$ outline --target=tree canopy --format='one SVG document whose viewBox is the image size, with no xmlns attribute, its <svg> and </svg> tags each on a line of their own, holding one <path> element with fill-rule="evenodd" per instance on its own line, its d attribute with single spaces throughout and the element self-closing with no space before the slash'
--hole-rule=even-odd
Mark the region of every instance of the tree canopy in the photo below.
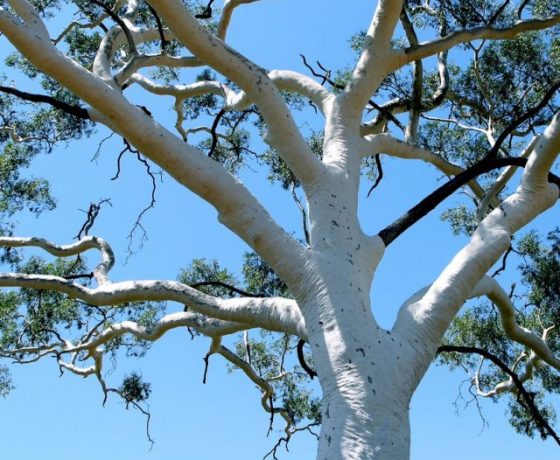
<svg viewBox="0 0 560 460">
<path fill-rule="evenodd" d="M 371 24 L 357 24 L 347 43 L 352 52 L 344 66 L 294 49 L 298 71 L 263 67 L 228 42 L 238 11 L 266 3 L 255 0 L 227 0 L 219 7 L 214 1 L 0 0 L 0 30 L 5 64 L 0 83 L 0 263 L 0 354 L 9 362 L 26 364 L 53 357 L 60 371 L 97 379 L 105 400 L 114 393 L 149 419 L 150 383 L 134 370 L 115 382 L 106 364 L 145 355 L 151 345 L 173 329 L 184 329 L 193 340 L 210 339 L 203 380 L 215 355 L 256 384 L 272 430 L 281 423 L 283 432 L 268 454 L 275 458 L 294 435 L 309 431 L 319 438 L 319 454 L 340 458 L 408 458 L 408 403 L 431 362 L 466 371 L 472 399 L 506 399 L 510 424 L 520 433 L 557 442 L 555 405 L 560 389 L 560 228 L 530 228 L 535 218 L 547 212 L 553 221 L 560 179 L 555 173 L 560 144 L 559 98 L 560 78 L 560 1 L 379 1 L 371 11 Z M 170 279 L 153 271 L 132 280 L 118 262 L 141 255 L 157 226 L 146 224 L 159 195 L 171 182 L 191 191 L 217 211 L 217 219 L 247 246 L 236 268 L 212 258 L 187 259 Z M 464 246 L 437 276 L 405 295 L 403 306 L 383 306 L 396 318 L 390 327 L 380 328 L 375 296 L 369 294 L 377 266 L 398 240 L 434 212 L 444 221 L 429 229 L 436 234 L 453 232 Z M 93 160 L 114 164 L 113 174 L 82 194 L 84 217 L 77 227 L 60 230 L 70 241 L 43 239 L 40 224 L 30 238 L 19 233 L 18 219 L 45 215 L 70 196 L 57 196 L 54 185 L 32 168 L 39 157 L 94 144 Z M 110 209 L 130 215 L 125 197 L 105 195 L 106 184 L 119 182 L 131 167 L 134 158 L 146 185 L 123 183 L 146 196 L 127 224 L 126 244 L 110 242 L 97 233 L 99 219 Z M 289 198 L 273 210 L 253 187 L 251 174 L 265 179 Z M 434 179 L 423 181 L 401 175 L 407 159 L 416 161 L 414 176 L 428 166 Z M 7 395 L 14 385 L 5 366 L 0 367 L 0 395 Z M 287 203 L 297 223 L 292 229 L 279 218 Z M 404 178 L 398 189 L 382 192 L 388 177 Z M 364 231 L 364 205 L 368 207 L 373 229 Z M 256 45 L 272 50 L 268 36 Z M 413 200 L 401 209 L 401 194 Z M 412 254 L 406 264 L 422 265 Z M 169 214 L 185 212 L 178 204 Z"/>
</svg>

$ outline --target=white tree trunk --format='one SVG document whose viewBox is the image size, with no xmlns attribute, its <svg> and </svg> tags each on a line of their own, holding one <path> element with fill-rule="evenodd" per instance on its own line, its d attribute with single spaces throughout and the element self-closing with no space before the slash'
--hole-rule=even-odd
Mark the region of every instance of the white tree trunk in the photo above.
<svg viewBox="0 0 560 460">
<path fill-rule="evenodd" d="M 397 392 L 376 390 L 377 394 L 373 398 L 369 398 L 356 388 L 352 399 L 355 404 L 362 399 L 369 400 L 367 405 L 362 403 L 359 410 L 352 406 L 348 399 L 340 394 L 326 396 L 324 400 L 323 421 L 320 437 L 317 460 L 408 460 L 410 449 L 410 431 L 408 411 L 408 402 L 403 400 Z M 391 390 L 385 383 L 385 390 Z"/>
<path fill-rule="evenodd" d="M 353 308 L 353 302 L 347 298 L 345 303 L 329 310 L 338 310 L 340 325 L 328 326 L 322 334 L 310 336 L 314 360 L 323 391 L 322 412 L 322 425 L 317 458 L 321 460 L 389 459 L 394 460 L 405 460 L 409 459 L 410 433 L 408 414 L 410 399 L 419 381 L 418 364 L 414 363 L 416 354 L 411 346 L 393 333 L 379 328 L 362 310 L 362 316 L 356 312 L 364 304 L 356 295 L 358 308 Z"/>
<path fill-rule="evenodd" d="M 400 335 L 380 328 L 372 315 L 369 294 L 373 274 L 371 268 L 381 257 L 384 249 L 373 240 L 360 242 L 360 236 L 341 231 L 346 241 L 337 240 L 337 231 L 345 226 L 334 226 L 331 233 L 325 236 L 333 245 L 322 254 L 314 254 L 308 267 L 314 282 L 314 290 L 304 301 L 299 300 L 305 319 L 309 343 L 323 393 L 322 410 L 322 426 L 317 457 L 321 460 L 381 459 L 408 460 L 410 446 L 409 401 L 427 365 L 414 362 L 418 356 L 412 345 Z M 338 211 L 327 203 L 327 207 Z"/>
</svg>

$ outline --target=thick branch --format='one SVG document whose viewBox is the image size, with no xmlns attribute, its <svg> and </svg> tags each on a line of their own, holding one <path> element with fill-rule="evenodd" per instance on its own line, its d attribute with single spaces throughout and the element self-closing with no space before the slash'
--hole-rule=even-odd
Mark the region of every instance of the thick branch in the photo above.
<svg viewBox="0 0 560 460">
<path fill-rule="evenodd" d="M 503 328 L 508 338 L 529 348 L 536 354 L 538 358 L 545 362 L 555 369 L 560 370 L 560 359 L 556 357 L 543 339 L 533 332 L 525 328 L 518 325 L 515 318 L 516 312 L 515 308 L 508 294 L 504 291 L 496 280 L 489 276 L 485 276 L 478 284 L 470 297 L 487 296 L 489 300 L 493 302 L 498 309 Z"/>
<path fill-rule="evenodd" d="M 379 0 L 376 9 L 366 35 L 362 52 L 347 88 L 347 92 L 340 96 L 354 119 L 353 121 L 359 123 L 361 119 L 361 112 L 391 67 L 394 56 L 391 44 L 391 40 L 402 10 L 403 0 Z"/>
<path fill-rule="evenodd" d="M 427 366 L 431 360 L 436 348 L 462 304 L 471 294 L 479 282 L 511 244 L 511 235 L 553 205 L 558 200 L 559 186 L 547 183 L 547 177 L 551 166 L 560 152 L 560 116 L 556 116 L 545 131 L 526 164 L 521 183 L 517 190 L 482 220 L 469 242 L 452 260 L 429 289 L 400 311 L 395 328 L 415 343 L 418 343 Z"/>
<path fill-rule="evenodd" d="M 19 287 L 42 290 L 51 290 L 65 294 L 72 298 L 97 306 L 108 306 L 145 301 L 173 301 L 187 305 L 192 310 L 212 318 L 246 324 L 248 326 L 287 333 L 302 337 L 306 336 L 304 323 L 297 304 L 292 300 L 280 298 L 242 298 L 222 299 L 205 294 L 182 283 L 174 281 L 165 281 L 141 280 L 106 283 L 94 289 L 83 286 L 58 276 L 15 273 L 0 273 L 0 287 Z"/>
<path fill-rule="evenodd" d="M 362 154 L 364 157 L 384 153 L 390 156 L 406 159 L 415 159 L 422 160 L 433 165 L 447 176 L 455 176 L 464 172 L 463 168 L 446 160 L 446 159 L 426 149 L 400 141 L 389 134 L 379 134 L 372 136 L 368 136 L 363 143 Z M 476 197 L 480 199 L 484 198 L 484 191 L 474 179 L 466 182 Z"/>
<path fill-rule="evenodd" d="M 226 84 L 215 81 L 202 81 L 184 85 L 163 85 L 152 81 L 140 74 L 134 74 L 131 80 L 154 94 L 173 96 L 180 100 L 205 94 L 214 94 L 223 97 L 225 101 L 224 110 L 230 111 L 235 110 L 240 111 L 249 107 L 253 101 L 244 91 L 235 92 Z M 326 102 L 334 96 L 314 80 L 296 72 L 281 70 L 275 70 L 268 73 L 268 77 L 273 81 L 279 90 L 293 92 L 308 98 L 312 102 L 324 113 Z"/>
<path fill-rule="evenodd" d="M 483 26 L 471 29 L 458 31 L 441 38 L 425 43 L 421 43 L 417 48 L 411 48 L 401 51 L 397 59 L 398 68 L 408 63 L 434 55 L 448 50 L 459 44 L 482 39 L 488 39 L 499 40 L 512 39 L 524 32 L 540 30 L 546 29 L 560 23 L 560 14 L 547 19 L 537 19 L 521 21 L 511 27 L 501 29 Z"/>
<path fill-rule="evenodd" d="M 442 186 L 437 189 L 409 210 L 393 223 L 379 232 L 379 235 L 387 246 L 408 229 L 434 209 L 447 198 L 456 191 L 474 179 L 481 175 L 497 169 L 512 165 L 522 167 L 526 166 L 527 162 L 526 158 L 501 158 L 503 159 L 487 160 L 478 163 L 459 174 Z M 549 181 L 560 187 L 560 178 L 549 172 Z"/>
<path fill-rule="evenodd" d="M 93 274 L 99 284 L 103 284 L 109 282 L 108 273 L 113 268 L 115 261 L 114 254 L 109 244 L 103 238 L 87 236 L 75 243 L 67 245 L 57 245 L 45 239 L 33 237 L 32 238 L 10 237 L 0 237 L 0 247 L 8 247 L 12 248 L 21 247 L 39 247 L 55 257 L 70 257 L 75 255 L 79 255 L 90 249 L 96 249 L 100 251 L 102 260 L 94 270 Z"/>
<path fill-rule="evenodd" d="M 262 206 L 237 179 L 228 173 L 221 165 L 206 157 L 203 153 L 172 134 L 139 108 L 127 101 L 118 89 L 96 77 L 57 51 L 50 41 L 29 33 L 25 26 L 8 12 L 0 10 L 0 29 L 5 35 L 30 61 L 34 66 L 43 71 L 71 90 L 94 108 L 95 118 L 102 121 L 125 138 L 140 151 L 170 174 L 179 182 L 213 205 L 219 211 L 219 219 L 256 251 L 287 281 L 296 282 L 302 278 L 298 274 L 303 264 L 303 247 L 278 226 Z M 306 161 L 300 164 L 305 167 Z"/>
<path fill-rule="evenodd" d="M 151 4 L 165 21 L 178 40 L 205 62 L 241 87 L 258 107 L 267 125 L 268 131 L 267 141 L 284 159 L 304 187 L 317 179 L 323 170 L 321 162 L 314 156 L 297 126 L 280 92 L 261 68 L 204 29 L 179 0 L 150 0 Z"/>
</svg>

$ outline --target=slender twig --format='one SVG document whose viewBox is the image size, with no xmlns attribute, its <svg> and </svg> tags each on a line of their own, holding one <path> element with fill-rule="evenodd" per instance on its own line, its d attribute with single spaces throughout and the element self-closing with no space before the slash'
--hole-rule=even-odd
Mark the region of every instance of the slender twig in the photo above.
<svg viewBox="0 0 560 460">
<path fill-rule="evenodd" d="M 217 146 L 218 142 L 217 128 L 220 122 L 220 121 L 225 114 L 227 112 L 223 109 L 221 109 L 216 116 L 213 122 L 211 129 L 212 141 L 210 149 L 208 155 L 209 158 L 212 158 L 213 155 Z"/>
<path fill-rule="evenodd" d="M 196 289 L 206 286 L 222 287 L 230 291 L 230 293 L 235 293 L 245 297 L 252 297 L 256 298 L 267 297 L 266 295 L 262 294 L 257 294 L 248 292 L 226 283 L 219 281 L 206 281 L 202 282 L 198 282 L 190 285 L 190 286 Z"/>
<path fill-rule="evenodd" d="M 108 204 L 112 207 L 110 199 L 104 199 L 96 203 L 90 203 L 89 209 L 86 212 L 87 215 L 86 220 L 75 237 L 75 239 L 79 240 L 88 235 L 89 231 L 94 224 L 103 204 Z"/>
<path fill-rule="evenodd" d="M 373 191 L 380 183 L 383 178 L 384 174 L 382 165 L 380 157 L 380 154 L 375 154 L 374 157 L 377 169 L 378 174 L 376 180 L 368 192 L 367 195 L 368 198 Z"/>
<path fill-rule="evenodd" d="M 291 182 L 291 193 L 293 198 L 301 213 L 302 217 L 304 234 L 307 245 L 311 245 L 310 231 L 309 233 L 307 218 L 307 213 L 303 204 L 301 200 L 298 196 L 296 192 L 296 186 L 295 182 Z"/>
<path fill-rule="evenodd" d="M 504 253 L 501 266 L 490 276 L 495 277 L 505 270 L 507 267 L 507 259 L 511 252 L 515 252 L 512 245 L 510 245 L 510 246 L 506 252 Z"/>
<path fill-rule="evenodd" d="M 502 4 L 491 17 L 487 24 L 489 26 L 491 26 L 504 11 L 506 7 L 507 7 L 511 0 L 505 0 Z"/>
</svg>

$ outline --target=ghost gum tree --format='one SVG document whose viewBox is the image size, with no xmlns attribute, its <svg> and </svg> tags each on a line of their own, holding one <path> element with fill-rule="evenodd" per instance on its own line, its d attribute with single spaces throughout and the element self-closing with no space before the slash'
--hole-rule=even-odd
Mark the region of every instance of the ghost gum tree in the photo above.
<svg viewBox="0 0 560 460">
<path fill-rule="evenodd" d="M 560 390 L 560 341 L 554 328 L 560 322 L 558 232 L 551 232 L 547 245 L 534 232 L 513 244 L 513 235 L 557 203 L 560 181 L 551 171 L 560 152 L 560 124 L 556 92 L 560 85 L 560 3 L 547 1 L 377 1 L 368 28 L 351 39 L 358 56 L 350 70 L 334 72 L 304 57 L 308 73 L 264 69 L 227 44 L 227 33 L 235 8 L 258 0 L 226 0 L 220 11 L 213 5 L 175 0 L 0 1 L 1 44 L 15 49 L 7 61 L 12 71 L 40 81 L 40 90 L 22 80 L 1 86 L 2 198 L 4 264 L 11 270 L 0 274 L 2 355 L 23 364 L 54 355 L 61 369 L 98 379 L 106 395 L 114 391 L 140 410 L 151 389 L 134 374 L 114 389 L 105 380 L 103 361 L 123 349 L 138 353 L 172 329 L 183 328 L 212 339 L 209 355 L 220 355 L 242 371 L 261 389 L 264 409 L 286 420 L 284 443 L 297 431 L 320 425 L 317 459 L 408 459 L 410 446 L 409 401 L 439 351 L 444 362 L 473 372 L 473 387 L 479 396 L 510 398 L 511 422 L 519 431 L 559 440 L 552 426 L 554 415 L 543 394 Z M 108 241 L 89 234 L 102 204 L 94 205 L 76 240 L 63 246 L 40 237 L 20 237 L 6 219 L 25 207 L 37 212 L 55 206 L 45 181 L 25 179 L 20 173 L 37 153 L 90 134 L 95 129 L 123 137 L 126 152 L 134 152 L 149 170 L 153 164 L 218 210 L 218 220 L 255 251 L 244 260 L 245 283 L 235 287 L 232 275 L 215 263 L 197 260 L 175 280 L 111 281 L 115 256 Z M 396 321 L 389 331 L 378 326 L 372 314 L 370 292 L 376 269 L 392 242 L 460 188 L 472 198 L 467 205 L 445 212 L 454 231 L 467 233 L 470 239 L 432 283 L 411 296 L 399 309 Z M 357 215 L 360 181 L 383 179 L 381 156 L 427 163 L 450 178 L 390 225 L 373 234 L 364 234 Z M 293 193 L 304 217 L 303 241 L 286 232 L 235 174 L 250 160 Z M 512 252 L 525 256 L 520 271 L 527 290 L 521 295 L 501 288 L 495 265 Z M 172 103 L 177 123 L 158 121 L 132 94 L 134 87 Z M 325 123 L 322 133 L 309 133 L 297 126 L 295 111 L 310 103 Z M 77 19 L 63 29 L 50 23 L 61 7 Z M 317 377 L 323 394 L 319 402 L 305 388 L 306 375 Z M 49 262 L 36 256 L 25 258 L 24 246 L 56 256 Z M 241 332 L 245 336 L 234 350 L 223 345 L 222 339 Z M 268 147 L 264 153 L 250 148 L 250 136 L 261 136 Z M 82 254 L 90 250 L 99 252 L 101 261 L 91 269 Z M 466 300 L 477 297 L 490 300 L 459 314 Z M 251 341 L 245 331 L 265 330 L 264 339 Z M 300 364 L 288 369 L 289 351 L 298 356 Z"/>
</svg>

